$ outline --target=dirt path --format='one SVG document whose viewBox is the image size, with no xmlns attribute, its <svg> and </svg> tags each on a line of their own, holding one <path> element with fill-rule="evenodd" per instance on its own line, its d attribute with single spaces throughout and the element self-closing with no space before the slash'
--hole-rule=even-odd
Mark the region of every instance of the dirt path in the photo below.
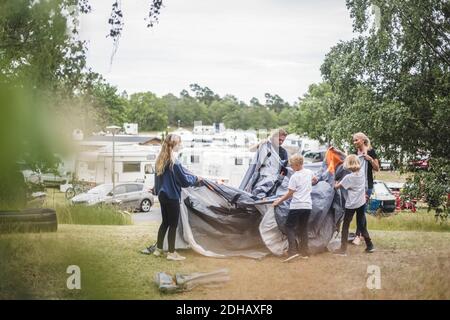
<svg viewBox="0 0 450 320">
<path fill-rule="evenodd" d="M 197 299 L 358 299 L 450 299 L 450 234 L 407 232 L 372 232 L 378 251 L 372 254 L 363 253 L 363 247 L 351 246 L 347 258 L 326 253 L 314 256 L 307 260 L 299 260 L 286 264 L 276 257 L 268 257 L 260 261 L 244 259 L 232 259 L 223 261 L 200 258 L 195 258 L 198 267 L 207 264 L 209 268 L 229 267 L 233 281 L 221 290 L 213 290 L 191 293 L 185 297 Z M 381 290 L 368 290 L 366 286 L 367 276 L 367 269 L 369 265 L 379 266 L 381 273 Z"/>
</svg>

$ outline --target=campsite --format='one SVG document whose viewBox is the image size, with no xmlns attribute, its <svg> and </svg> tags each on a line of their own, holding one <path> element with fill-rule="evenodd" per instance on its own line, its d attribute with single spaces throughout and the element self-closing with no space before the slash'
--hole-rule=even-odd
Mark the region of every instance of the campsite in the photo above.
<svg viewBox="0 0 450 320">
<path fill-rule="evenodd" d="M 172 313 L 205 317 L 218 313 L 238 315 L 270 315 L 271 303 L 239 304 L 237 300 L 450 300 L 450 115 L 448 111 L 450 79 L 449 3 L 441 0 L 424 1 L 406 0 L 237 1 L 127 0 L 7 0 L 0 5 L 0 300 L 174 300 L 180 303 Z M 231 301 L 220 310 L 188 303 L 199 300 Z"/>
<path fill-rule="evenodd" d="M 351 247 L 351 254 L 347 260 L 328 253 L 319 254 L 306 261 L 284 265 L 277 256 L 266 257 L 261 260 L 239 257 L 221 259 L 204 257 L 190 250 L 182 250 L 188 259 L 180 263 L 172 263 L 163 259 L 140 254 L 139 250 L 149 243 L 154 243 L 160 220 L 150 220 L 133 222 L 131 218 L 124 221 L 109 221 L 105 223 L 122 225 L 98 225 L 98 221 L 91 222 L 87 220 L 71 222 L 60 209 L 58 233 L 22 234 L 1 235 L 0 250 L 2 258 L 2 299 L 28 298 L 63 299 L 231 299 L 384 299 L 449 299 L 449 285 L 447 273 L 450 267 L 448 245 L 450 238 L 450 226 L 436 223 L 433 214 L 421 209 L 413 216 L 410 211 L 399 212 L 394 216 L 386 218 L 369 217 L 369 224 L 373 230 L 375 240 L 378 245 L 378 254 L 368 257 L 356 246 Z M 219 289 L 199 289 L 175 294 L 161 294 L 153 282 L 155 272 L 165 271 L 174 274 L 178 272 L 208 272 L 222 268 L 229 268 L 231 280 Z M 80 266 L 82 290 L 66 290 L 67 267 L 74 264 Z M 368 265 L 377 265 L 381 268 L 382 286 L 381 290 L 368 290 L 367 285 Z M 49 206 L 65 203 L 64 194 L 53 189 L 46 200 Z M 397 180 L 403 177 L 397 173 L 382 173 L 385 180 Z M 150 215 L 158 213 L 158 207 L 152 207 Z"/>
</svg>

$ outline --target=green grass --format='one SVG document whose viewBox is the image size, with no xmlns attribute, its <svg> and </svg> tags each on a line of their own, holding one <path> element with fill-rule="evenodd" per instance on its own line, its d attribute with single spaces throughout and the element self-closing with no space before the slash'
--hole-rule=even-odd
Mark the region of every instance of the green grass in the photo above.
<svg viewBox="0 0 450 320">
<path fill-rule="evenodd" d="M 44 207 L 55 209 L 58 217 L 58 223 L 63 224 L 73 224 L 96 225 L 129 225 L 133 223 L 130 215 L 122 212 L 111 206 L 103 205 L 105 206 L 86 206 L 82 205 L 72 206 L 65 198 L 65 194 L 55 189 L 49 188 L 47 190 L 47 198 L 44 203 Z"/>
<path fill-rule="evenodd" d="M 412 174 L 410 173 L 406 173 L 402 174 L 401 175 L 399 171 L 377 171 L 379 172 L 374 172 L 374 178 L 375 180 L 379 180 L 387 182 L 406 182 L 407 177 L 408 177 Z"/>
<path fill-rule="evenodd" d="M 131 226 L 89 226 L 61 225 L 57 233 L 13 234 L 0 235 L 0 299 L 134 299 L 159 299 L 163 298 L 153 283 L 153 272 L 157 270 L 163 271 L 176 272 L 183 268 L 183 264 L 169 263 L 163 259 L 159 259 L 139 254 L 138 250 L 155 240 L 148 234 L 156 234 L 156 226 L 135 227 Z M 80 267 L 81 273 L 81 290 L 67 290 L 66 282 L 69 275 L 66 271 L 69 265 L 76 265 Z"/>
<path fill-rule="evenodd" d="M 270 256 L 259 261 L 245 258 L 220 259 L 208 258 L 197 254 L 191 250 L 181 251 L 188 259 L 180 262 L 173 262 L 160 258 L 139 254 L 139 250 L 155 240 L 158 223 L 147 225 L 119 226 L 99 226 L 61 225 L 57 233 L 25 234 L 0 234 L 0 299 L 220 299 L 427 299 L 450 299 L 450 263 L 449 255 L 450 233 L 422 232 L 375 231 L 371 234 L 378 251 L 370 255 L 365 254 L 362 247 L 349 246 L 349 257 L 344 258 L 325 253 L 314 256 L 308 261 L 299 260 L 289 264 L 282 263 L 279 257 Z M 171 295 L 161 294 L 152 280 L 156 272 L 164 271 L 170 273 L 206 272 L 225 267 L 230 270 L 231 281 L 222 287 L 213 289 L 197 288 L 190 292 Z M 370 291 L 365 287 L 367 266 L 372 264 L 380 266 L 382 274 L 382 290 Z M 81 270 L 81 290 L 68 290 L 65 284 L 69 276 L 66 272 L 68 265 L 78 265 Z"/>
<path fill-rule="evenodd" d="M 450 221 L 446 221 L 436 220 L 433 212 L 427 212 L 427 210 L 421 209 L 413 213 L 409 211 L 402 211 L 388 217 L 378 217 L 368 214 L 366 215 L 368 220 L 368 230 L 399 231 L 421 231 L 444 232 L 450 232 Z M 356 227 L 356 219 L 354 218 L 351 225 L 352 230 Z"/>
<path fill-rule="evenodd" d="M 74 206 L 70 205 L 64 205 L 55 207 L 59 224 L 72 224 L 95 225 L 131 225 L 132 223 L 131 215 L 117 210 L 113 207 L 104 205 L 105 206 L 90 206 L 78 205 Z"/>
</svg>

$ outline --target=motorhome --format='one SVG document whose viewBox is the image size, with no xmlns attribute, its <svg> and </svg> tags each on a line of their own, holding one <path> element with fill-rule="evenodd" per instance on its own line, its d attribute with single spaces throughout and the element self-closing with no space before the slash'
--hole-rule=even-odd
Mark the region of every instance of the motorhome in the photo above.
<svg viewBox="0 0 450 320">
<path fill-rule="evenodd" d="M 254 152 L 249 151 L 247 148 L 215 147 L 202 147 L 186 148 L 182 149 L 178 155 L 178 158 L 183 165 L 194 174 L 196 174 L 208 179 L 227 184 L 231 186 L 238 187 L 254 156 Z"/>
<path fill-rule="evenodd" d="M 234 130 L 227 130 L 227 131 L 220 133 L 214 135 L 212 139 L 213 139 L 213 145 L 219 147 L 219 146 L 238 147 L 248 147 L 254 145 L 258 143 L 258 141 L 256 133 L 252 131 Z"/>
<path fill-rule="evenodd" d="M 303 154 L 308 151 L 315 151 L 320 149 L 324 147 L 319 141 L 303 136 L 295 135 L 297 134 L 289 134 L 286 138 L 282 146 L 288 153 L 290 155 L 297 153 Z"/>
<path fill-rule="evenodd" d="M 123 124 L 124 132 L 125 134 L 132 135 L 138 135 L 138 124 L 136 123 L 125 123 Z"/>
<path fill-rule="evenodd" d="M 184 129 L 180 128 L 176 130 L 172 133 L 179 135 L 181 139 L 183 147 L 192 147 L 194 144 L 194 136 L 191 131 Z"/>
<path fill-rule="evenodd" d="M 116 145 L 114 152 L 115 163 L 114 168 L 115 182 L 142 182 L 149 186 L 154 186 L 154 168 L 157 155 L 160 149 L 160 146 L 126 145 Z M 75 173 L 78 180 L 88 182 L 94 184 L 111 183 L 113 174 L 113 147 L 109 145 L 100 148 L 94 151 L 85 151 L 78 154 Z"/>
</svg>

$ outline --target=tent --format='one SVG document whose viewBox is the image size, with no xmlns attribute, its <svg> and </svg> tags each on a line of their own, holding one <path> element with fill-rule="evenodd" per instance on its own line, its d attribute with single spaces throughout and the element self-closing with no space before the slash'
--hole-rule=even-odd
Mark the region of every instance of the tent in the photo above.
<svg viewBox="0 0 450 320">
<path fill-rule="evenodd" d="M 253 161 L 238 188 L 203 180 L 199 186 L 183 189 L 181 202 L 180 219 L 176 243 L 176 249 L 190 248 L 202 255 L 219 258 L 242 256 L 259 259 L 269 254 L 282 255 L 288 246 L 285 234 L 285 225 L 289 208 L 289 200 L 274 209 L 271 205 L 274 199 L 286 193 L 289 179 L 293 172 L 291 168 L 287 167 L 285 176 L 279 174 L 285 164 L 280 159 L 274 147 L 268 142 L 260 145 Z M 311 253 L 325 252 L 330 241 L 336 233 L 344 211 L 345 195 L 333 188 L 335 179 L 339 179 L 348 172 L 342 169 L 343 156 L 333 149 L 328 149 L 325 161 L 319 166 L 305 164 L 306 168 L 311 167 L 320 181 L 312 189 L 312 198 L 313 206 L 309 222 L 309 249 Z"/>
</svg>

